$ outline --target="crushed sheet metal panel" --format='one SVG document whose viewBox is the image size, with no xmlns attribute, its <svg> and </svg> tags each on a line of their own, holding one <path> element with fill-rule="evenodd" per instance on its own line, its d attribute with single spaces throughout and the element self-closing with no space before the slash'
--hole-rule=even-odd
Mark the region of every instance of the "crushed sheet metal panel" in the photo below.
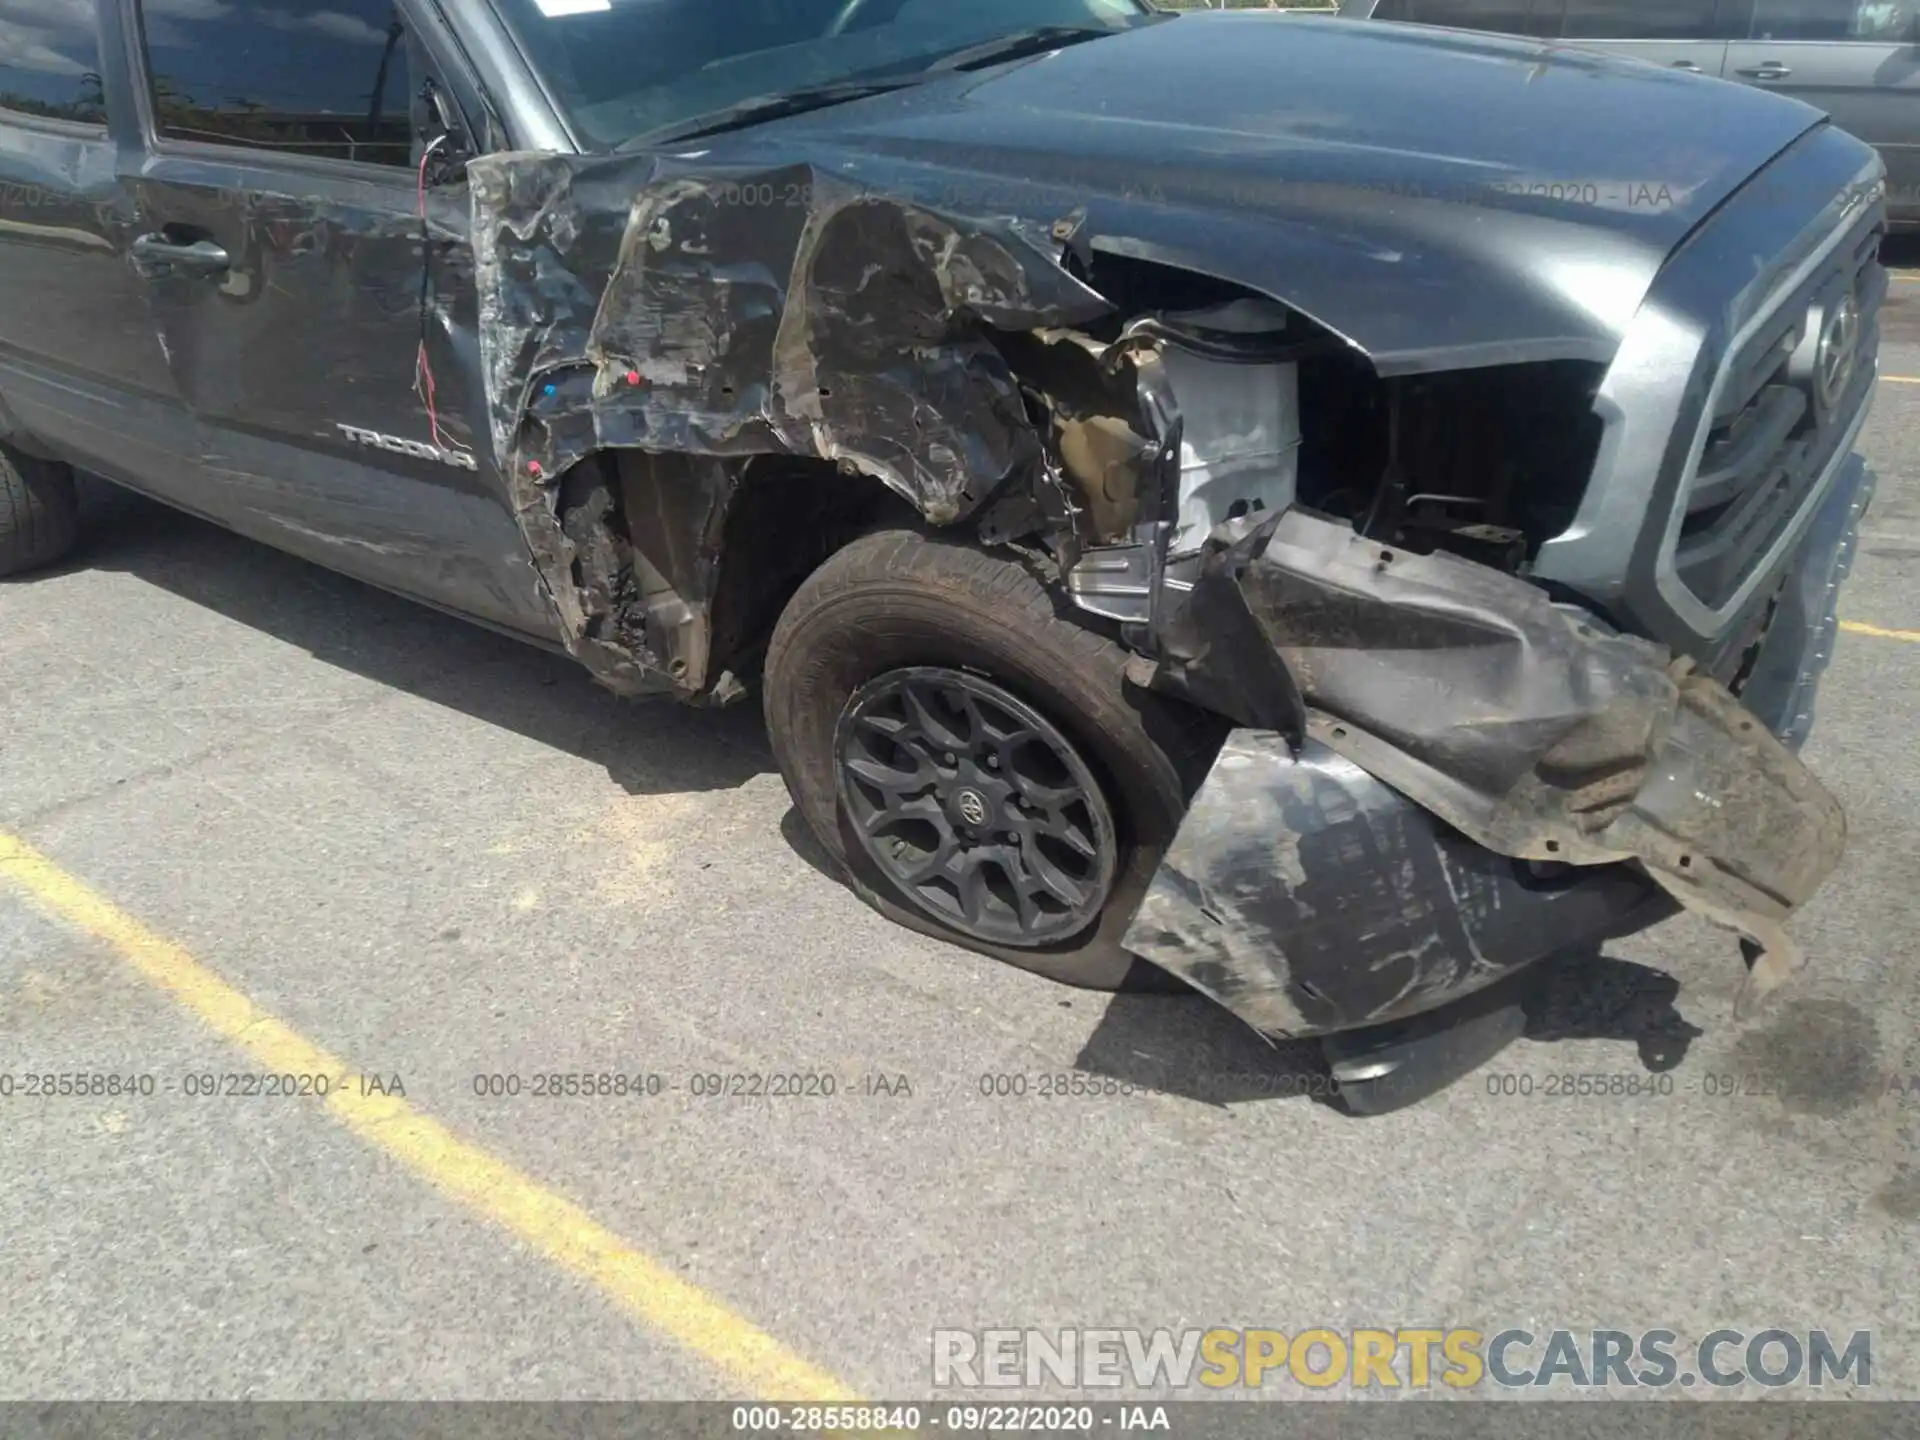
<svg viewBox="0 0 1920 1440">
<path fill-rule="evenodd" d="M 1016 221 L 962 218 L 861 188 L 807 165 L 710 172 L 663 157 L 499 154 L 471 164 L 473 227 L 489 422 L 515 511 L 574 653 L 615 689 L 645 689 L 649 662 L 606 638 L 577 572 L 583 546 L 563 525 L 560 480 L 581 460 L 602 450 L 624 449 L 743 462 L 759 455 L 827 460 L 885 483 L 935 525 L 962 519 L 1040 454 L 1018 383 L 987 331 L 1079 323 L 1109 312 L 1109 304 L 1060 268 L 1057 247 Z M 703 472 L 708 512 L 725 510 L 738 470 L 720 465 Z M 796 202 L 772 207 L 741 203 L 740 195 L 767 192 Z M 680 597 L 702 607 L 710 594 Z"/>
<path fill-rule="evenodd" d="M 1598 867 L 1549 881 L 1473 843 L 1327 747 L 1310 741 L 1296 758 L 1288 739 L 1274 732 L 1242 729 L 1231 733 L 1126 934 L 1127 947 L 1185 979 L 1263 1033 L 1295 1035 L 1347 1029 L 1419 1013 L 1437 1002 L 1469 994 L 1565 945 L 1622 934 L 1673 912 L 1649 881 L 1624 866 Z"/>
</svg>

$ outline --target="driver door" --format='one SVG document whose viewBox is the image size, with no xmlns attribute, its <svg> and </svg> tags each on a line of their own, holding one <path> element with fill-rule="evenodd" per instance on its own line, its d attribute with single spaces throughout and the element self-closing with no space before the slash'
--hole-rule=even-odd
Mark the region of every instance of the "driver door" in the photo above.
<svg viewBox="0 0 1920 1440">
<path fill-rule="evenodd" d="M 401 593 L 513 630 L 550 636 L 554 624 L 486 443 L 464 185 L 457 167 L 437 186 L 420 166 L 418 86 L 433 68 L 393 0 L 284 0 L 274 5 L 147 8 L 140 41 L 148 151 L 132 181 L 142 231 L 132 247 L 174 376 L 194 422 L 202 462 L 189 494 L 169 497 L 272 545 Z M 433 240 L 423 241 L 422 206 L 433 217 Z"/>
</svg>

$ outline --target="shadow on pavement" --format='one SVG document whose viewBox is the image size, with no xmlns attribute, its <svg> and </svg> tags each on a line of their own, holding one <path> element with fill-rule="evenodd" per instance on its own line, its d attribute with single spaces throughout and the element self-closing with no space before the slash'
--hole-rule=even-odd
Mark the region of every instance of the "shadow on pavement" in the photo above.
<svg viewBox="0 0 1920 1440">
<path fill-rule="evenodd" d="M 81 479 L 84 536 L 81 549 L 63 569 L 120 571 L 309 653 L 330 665 L 458 711 L 603 766 L 612 780 L 630 794 L 734 789 L 775 768 L 758 707 L 750 702 L 725 710 L 693 710 L 668 701 L 628 701 L 599 688 L 575 661 L 363 584 L 101 481 Z"/>
<path fill-rule="evenodd" d="M 324 662 L 591 761 L 632 794 L 732 789 L 775 769 L 757 705 L 719 711 L 690 710 L 667 701 L 633 702 L 604 691 L 573 661 L 385 593 L 105 483 L 82 480 L 87 541 L 67 569 L 120 571 L 305 651 Z M 1201 995 L 1125 994 L 1092 997 L 1105 1011 L 1075 1064 L 1085 1074 L 1218 1106 L 1261 1099 L 1306 1098 L 1337 1105 L 1338 1094 L 1317 1040 L 1268 1042 Z M 1648 1071 L 1672 1069 L 1699 1033 L 1674 1009 L 1679 983 L 1666 973 L 1605 955 L 1595 947 L 1554 956 L 1460 1003 L 1462 1016 L 1516 1003 L 1525 1010 L 1524 1038 L 1533 1040 L 1612 1039 L 1633 1041 Z M 788 812 L 781 832 L 805 861 L 830 878 L 835 870 L 795 812 Z"/>
<path fill-rule="evenodd" d="M 1226 1011 L 1197 996 L 1177 998 L 1117 995 L 1078 1058 L 1077 1067 L 1092 1074 L 1218 1106 L 1267 1099 L 1306 1098 L 1337 1105 L 1339 1093 L 1317 1040 L 1285 1040 L 1270 1045 Z M 1635 1043 L 1644 1069 L 1658 1073 L 1678 1066 L 1700 1031 L 1674 1008 L 1680 982 L 1664 971 L 1604 954 L 1598 946 L 1563 951 L 1433 1015 L 1432 1019 L 1465 1022 L 1504 1006 L 1518 1006 L 1525 1014 L 1521 1038 L 1541 1043 L 1575 1040 L 1617 1040 Z"/>
<path fill-rule="evenodd" d="M 1103 1014 L 1075 1062 L 1075 1069 L 1099 1080 L 1177 1096 L 1216 1106 L 1260 1100 L 1304 1098 L 1339 1106 L 1340 1094 L 1318 1039 L 1268 1041 L 1216 1003 L 1192 991 L 1087 995 Z M 1652 1074 L 1677 1068 L 1701 1031 L 1677 1012 L 1680 982 L 1663 970 L 1606 955 L 1600 945 L 1591 944 L 1561 952 L 1414 1022 L 1424 1030 L 1466 1025 L 1506 1006 L 1517 1006 L 1525 1017 L 1518 1038 L 1546 1044 L 1574 1040 L 1617 1040 L 1635 1043 L 1641 1065 Z M 838 871 L 795 809 L 789 808 L 780 826 L 788 845 L 817 872 L 839 884 Z M 1063 1001 L 1088 993 L 1060 987 Z"/>
</svg>

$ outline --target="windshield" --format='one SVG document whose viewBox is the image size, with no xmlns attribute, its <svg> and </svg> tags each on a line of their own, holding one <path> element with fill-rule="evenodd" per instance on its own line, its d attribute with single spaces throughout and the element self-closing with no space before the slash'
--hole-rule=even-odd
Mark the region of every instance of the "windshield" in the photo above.
<svg viewBox="0 0 1920 1440">
<path fill-rule="evenodd" d="M 1135 0 L 496 0 L 585 142 L 602 149 L 763 95 L 923 69 L 940 58 L 1016 32 L 1054 26 L 1123 30 L 1153 13 Z"/>
</svg>

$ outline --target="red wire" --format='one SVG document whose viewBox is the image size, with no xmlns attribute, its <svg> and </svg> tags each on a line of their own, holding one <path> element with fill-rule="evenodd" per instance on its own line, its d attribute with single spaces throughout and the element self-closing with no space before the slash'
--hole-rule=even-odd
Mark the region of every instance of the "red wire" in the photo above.
<svg viewBox="0 0 1920 1440">
<path fill-rule="evenodd" d="M 416 360 L 416 394 L 423 400 L 428 414 L 432 441 L 440 449 L 467 452 L 467 448 L 442 435 L 437 410 L 437 388 L 424 333 L 418 345 Z M 426 175 L 434 148 L 429 146 L 421 161 L 417 178 L 417 213 L 422 225 L 422 247 L 432 244 L 428 228 Z M 430 263 L 429 255 L 423 252 L 423 265 Z"/>
</svg>

